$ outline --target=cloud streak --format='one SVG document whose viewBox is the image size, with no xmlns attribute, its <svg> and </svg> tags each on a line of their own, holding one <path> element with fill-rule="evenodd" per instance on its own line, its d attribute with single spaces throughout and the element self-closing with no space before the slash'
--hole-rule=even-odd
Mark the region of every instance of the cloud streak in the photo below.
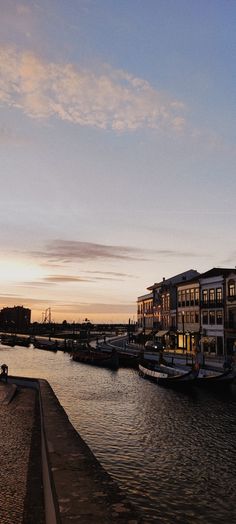
<svg viewBox="0 0 236 524">
<path fill-rule="evenodd" d="M 41 259 L 42 265 L 46 267 L 62 267 L 73 262 L 81 262 L 92 261 L 97 262 L 106 260 L 108 263 L 116 260 L 121 261 L 132 261 L 147 262 L 159 257 L 173 258 L 202 257 L 203 255 L 192 251 L 164 249 L 146 249 L 129 246 L 99 244 L 97 243 L 77 241 L 57 239 L 47 244 L 43 250 L 35 251 L 30 252 L 30 256 L 37 259 Z M 85 271 L 89 274 L 97 274 L 96 277 L 89 276 L 84 278 L 77 275 L 71 275 L 67 276 L 62 274 L 57 277 L 58 282 L 63 280 L 68 282 L 72 279 L 74 281 L 91 281 L 112 277 L 131 277 L 128 274 L 109 271 Z M 55 277 L 48 275 L 48 282 L 55 282 Z M 46 266 L 43 261 L 47 261 Z"/>
<path fill-rule="evenodd" d="M 143 257 L 144 251 L 140 249 L 126 246 L 117 246 L 77 241 L 55 240 L 46 246 L 45 251 L 35 251 L 31 253 L 32 256 L 46 258 L 51 261 L 56 261 L 64 263 L 68 263 L 77 260 L 85 261 L 92 260 L 94 261 L 99 260 L 111 259 L 128 260 L 145 260 Z"/>
<path fill-rule="evenodd" d="M 185 120 L 183 114 L 184 106 L 182 102 L 173 99 L 153 88 L 147 81 L 133 76 L 122 70 L 115 70 L 108 66 L 102 66 L 99 72 L 95 71 L 80 70 L 73 64 L 61 64 L 44 61 L 30 52 L 19 52 L 13 47 L 7 46 L 0 48 L 0 103 L 21 109 L 29 117 L 40 119 L 47 119 L 54 116 L 64 121 L 79 125 L 104 129 L 111 129 L 117 132 L 134 131 L 142 128 L 181 130 L 185 127 Z"/>
</svg>

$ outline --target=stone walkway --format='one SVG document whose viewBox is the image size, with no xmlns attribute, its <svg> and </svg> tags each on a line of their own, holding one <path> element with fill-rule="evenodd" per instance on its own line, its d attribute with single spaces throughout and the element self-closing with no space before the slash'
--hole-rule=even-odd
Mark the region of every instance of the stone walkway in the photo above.
<svg viewBox="0 0 236 524">
<path fill-rule="evenodd" d="M 36 419 L 37 412 L 36 407 L 36 393 L 33 389 L 17 388 L 11 400 L 11 391 L 12 385 L 0 383 L 0 498 L 0 524 L 29 524 L 44 523 L 42 504 L 42 495 L 40 471 L 37 466 L 40 464 L 40 454 L 39 450 L 40 440 L 40 435 L 35 434 L 36 429 L 39 425 Z M 36 482 L 34 479 L 34 469 L 36 474 Z M 10 397 L 11 403 L 6 402 Z M 29 483 L 29 477 L 33 479 Z"/>
</svg>

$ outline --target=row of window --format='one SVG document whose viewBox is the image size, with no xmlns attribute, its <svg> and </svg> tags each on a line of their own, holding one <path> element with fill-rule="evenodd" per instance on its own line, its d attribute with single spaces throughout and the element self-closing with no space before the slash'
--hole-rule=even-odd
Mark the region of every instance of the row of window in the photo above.
<svg viewBox="0 0 236 524">
<path fill-rule="evenodd" d="M 198 323 L 199 321 L 199 313 L 197 312 L 192 311 L 190 312 L 185 312 L 184 317 L 183 315 L 180 311 L 178 314 L 178 324 L 183 324 L 184 322 L 189 323 Z"/>
<path fill-rule="evenodd" d="M 203 311 L 202 314 L 202 324 L 205 325 L 213 325 L 217 324 L 218 325 L 222 325 L 223 321 L 223 315 L 222 310 L 218 310 L 214 311 Z"/>
<path fill-rule="evenodd" d="M 199 302 L 199 288 L 190 288 L 192 289 L 187 289 L 179 290 L 178 293 L 178 301 L 183 307 L 183 302 L 188 302 L 188 304 L 191 303 L 191 305 L 194 305 L 194 303 Z"/>
<path fill-rule="evenodd" d="M 191 289 L 178 290 L 178 307 L 193 306 L 197 306 L 199 303 L 199 288 L 189 288 Z M 223 297 L 223 291 L 222 287 L 217 288 L 203 289 L 201 295 L 202 300 L 203 304 L 212 303 L 218 304 L 222 303 Z M 152 314 L 152 303 L 148 302 L 138 306 L 138 314 Z M 236 285 L 235 281 L 231 280 L 228 283 L 228 297 L 236 297 Z M 169 294 L 162 295 L 162 306 L 163 310 L 168 310 L 170 306 L 170 298 Z"/>
<path fill-rule="evenodd" d="M 220 287 L 221 288 L 203 289 L 202 292 L 202 299 L 203 303 L 212 302 L 222 302 L 222 288 Z"/>
</svg>

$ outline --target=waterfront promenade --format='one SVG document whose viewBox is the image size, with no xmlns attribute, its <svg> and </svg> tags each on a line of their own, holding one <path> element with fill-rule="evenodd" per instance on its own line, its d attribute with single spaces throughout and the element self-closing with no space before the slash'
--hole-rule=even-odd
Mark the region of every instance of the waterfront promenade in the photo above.
<svg viewBox="0 0 236 524">
<path fill-rule="evenodd" d="M 39 416 L 36 400 L 36 394 L 35 390 L 18 388 L 12 384 L 7 384 L 0 382 L 0 412 L 1 416 L 0 433 L 0 520 L 1 524 L 17 524 L 23 522 L 30 524 L 34 522 L 40 524 L 44 524 L 43 496 L 42 487 L 40 452 L 41 446 Z"/>
<path fill-rule="evenodd" d="M 0 524 L 45 524 L 91 523 L 127 523 L 134 524 L 141 521 L 117 485 L 100 464 L 86 444 L 72 426 L 65 412 L 47 381 L 9 377 L 8 384 L 0 382 L 0 411 L 1 415 L 0 436 Z"/>
</svg>

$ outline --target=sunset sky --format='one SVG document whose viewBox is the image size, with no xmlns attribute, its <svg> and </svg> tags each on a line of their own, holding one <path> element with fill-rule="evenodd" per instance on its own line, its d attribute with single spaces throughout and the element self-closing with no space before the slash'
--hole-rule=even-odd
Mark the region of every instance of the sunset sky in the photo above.
<svg viewBox="0 0 236 524">
<path fill-rule="evenodd" d="M 236 1 L 232 0 L 34 0 L 28 1 L 0 0 L 0 171 L 1 175 L 0 282 L 0 306 L 23 305 L 32 309 L 32 320 L 42 321 L 42 311 L 51 306 L 53 320 L 82 321 L 86 317 L 93 321 L 119 321 L 136 320 L 136 297 L 145 293 L 148 285 L 190 268 L 203 272 L 214 266 L 236 267 L 235 227 L 236 223 Z"/>
</svg>

